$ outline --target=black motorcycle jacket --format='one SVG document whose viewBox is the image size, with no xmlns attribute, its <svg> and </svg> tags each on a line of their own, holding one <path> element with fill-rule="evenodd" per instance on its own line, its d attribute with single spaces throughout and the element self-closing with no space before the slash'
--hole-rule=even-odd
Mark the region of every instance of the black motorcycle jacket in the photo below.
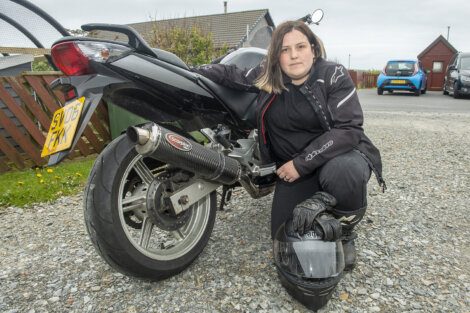
<svg viewBox="0 0 470 313">
<path fill-rule="evenodd" d="M 318 58 L 315 62 L 309 77 L 299 90 L 306 98 L 319 119 L 324 131 L 320 136 L 313 138 L 309 145 L 293 159 L 294 165 L 298 173 L 302 176 L 312 172 L 334 157 L 354 149 L 363 156 L 375 174 L 380 185 L 385 189 L 385 183 L 382 177 L 382 165 L 380 153 L 365 134 L 363 128 L 363 113 L 354 84 L 347 70 L 344 66 Z M 247 70 L 240 70 L 234 66 L 218 64 L 212 64 L 193 69 L 193 71 L 203 75 L 217 83 L 232 88 L 249 91 L 254 89 L 253 83 L 262 70 L 260 66 Z M 277 94 L 271 94 L 261 91 L 259 95 L 256 113 L 259 136 L 259 146 L 263 163 L 273 163 L 275 159 L 270 148 L 270 143 L 266 132 L 265 115 L 276 98 Z"/>
</svg>

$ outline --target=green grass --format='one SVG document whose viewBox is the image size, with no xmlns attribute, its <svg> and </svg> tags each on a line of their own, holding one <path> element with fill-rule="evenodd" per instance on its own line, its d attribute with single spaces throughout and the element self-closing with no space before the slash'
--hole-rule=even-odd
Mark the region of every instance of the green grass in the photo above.
<svg viewBox="0 0 470 313">
<path fill-rule="evenodd" d="M 88 158 L 86 159 L 76 160 L 65 162 L 53 167 L 40 169 L 40 168 L 25 170 L 26 171 L 8 172 L 0 175 L 0 207 L 13 206 L 23 207 L 34 203 L 51 201 L 60 197 L 78 193 L 83 189 L 95 158 Z"/>
</svg>

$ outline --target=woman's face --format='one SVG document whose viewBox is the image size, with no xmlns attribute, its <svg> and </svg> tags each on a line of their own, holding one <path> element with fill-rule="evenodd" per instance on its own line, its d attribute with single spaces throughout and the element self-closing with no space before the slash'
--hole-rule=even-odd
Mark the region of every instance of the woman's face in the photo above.
<svg viewBox="0 0 470 313">
<path fill-rule="evenodd" d="M 308 78 L 308 75 L 313 64 L 314 55 L 313 48 L 310 44 L 307 37 L 299 31 L 295 29 L 285 35 L 283 39 L 280 58 L 280 65 L 283 72 L 292 79 L 293 84 L 300 85 Z"/>
</svg>

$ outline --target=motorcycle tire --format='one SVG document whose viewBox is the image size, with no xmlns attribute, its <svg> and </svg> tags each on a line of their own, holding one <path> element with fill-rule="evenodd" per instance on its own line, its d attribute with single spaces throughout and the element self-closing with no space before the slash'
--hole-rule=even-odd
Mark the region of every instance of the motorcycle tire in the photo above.
<svg viewBox="0 0 470 313">
<path fill-rule="evenodd" d="M 150 184 L 158 175 L 158 169 L 165 168 L 161 162 L 151 158 L 144 158 L 137 153 L 129 139 L 124 134 L 111 142 L 97 158 L 90 174 L 84 193 L 84 211 L 86 228 L 93 245 L 104 260 L 113 268 L 126 275 L 152 280 L 161 280 L 181 272 L 195 260 L 207 244 L 215 222 L 216 208 L 216 192 L 207 195 L 184 212 L 184 223 L 176 224 L 180 226 L 161 229 L 160 222 L 155 220 L 155 213 L 150 219 L 147 197 Z M 165 224 L 175 216 L 163 216 Z"/>
</svg>

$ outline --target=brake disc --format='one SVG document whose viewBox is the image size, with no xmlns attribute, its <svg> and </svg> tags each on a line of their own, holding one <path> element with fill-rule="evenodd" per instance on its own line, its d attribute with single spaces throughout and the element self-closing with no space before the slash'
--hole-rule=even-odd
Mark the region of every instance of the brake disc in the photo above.
<svg viewBox="0 0 470 313">
<path fill-rule="evenodd" d="M 161 229 L 168 231 L 173 231 L 180 228 L 186 224 L 191 216 L 192 209 L 186 210 L 175 216 L 172 209 L 170 199 L 166 195 L 170 192 L 172 192 L 169 187 L 169 182 L 158 177 L 148 186 L 147 199 L 147 209 L 148 217 L 151 219 L 152 223 Z"/>
</svg>

